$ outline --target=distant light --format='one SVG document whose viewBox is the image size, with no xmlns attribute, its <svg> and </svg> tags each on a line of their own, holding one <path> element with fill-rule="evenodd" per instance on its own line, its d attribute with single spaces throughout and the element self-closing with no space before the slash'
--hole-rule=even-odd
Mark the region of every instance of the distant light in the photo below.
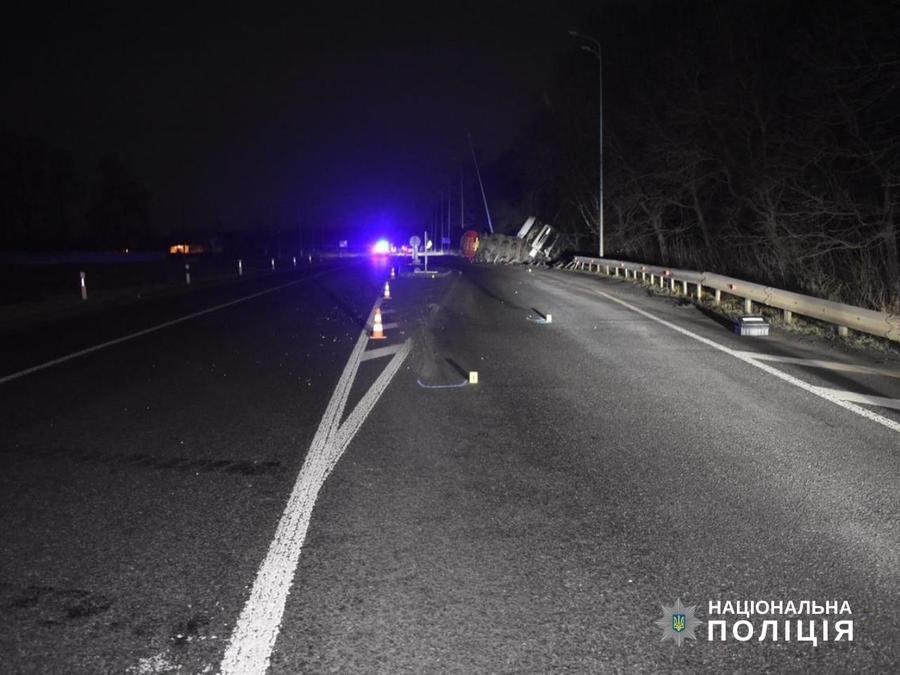
<svg viewBox="0 0 900 675">
<path fill-rule="evenodd" d="M 174 244 L 169 247 L 169 254 L 194 254 L 205 253 L 207 249 L 205 245 L 199 244 L 182 243 L 178 244 Z"/>
<path fill-rule="evenodd" d="M 381 239 L 374 244 L 371 251 L 375 254 L 386 254 L 390 253 L 390 244 L 386 239 Z"/>
</svg>

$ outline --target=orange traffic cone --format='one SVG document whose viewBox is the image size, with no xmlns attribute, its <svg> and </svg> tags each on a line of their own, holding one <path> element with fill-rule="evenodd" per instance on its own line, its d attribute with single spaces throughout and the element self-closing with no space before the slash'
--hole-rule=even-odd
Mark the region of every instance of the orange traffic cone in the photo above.
<svg viewBox="0 0 900 675">
<path fill-rule="evenodd" d="M 380 308 L 376 308 L 374 316 L 372 333 L 369 339 L 385 339 L 383 327 L 381 311 Z"/>
<path fill-rule="evenodd" d="M 391 299 L 389 282 L 385 282 L 384 289 L 383 299 L 385 300 L 389 300 Z"/>
<path fill-rule="evenodd" d="M 395 278 L 395 269 L 396 268 L 392 267 L 391 268 L 390 278 L 393 279 Z"/>
</svg>

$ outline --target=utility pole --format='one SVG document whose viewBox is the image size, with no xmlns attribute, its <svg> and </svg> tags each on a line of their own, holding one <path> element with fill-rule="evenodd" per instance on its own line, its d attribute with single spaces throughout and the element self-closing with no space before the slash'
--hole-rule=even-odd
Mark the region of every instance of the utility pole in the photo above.
<svg viewBox="0 0 900 675">
<path fill-rule="evenodd" d="M 602 51 L 600 42 L 594 38 L 579 33 L 570 29 L 569 34 L 573 37 L 589 42 L 590 45 L 581 44 L 581 49 L 593 55 L 598 60 L 599 82 L 599 168 L 599 256 L 604 258 L 604 225 L 603 174 L 603 74 Z"/>
<path fill-rule="evenodd" d="M 471 134 L 467 129 L 467 134 L 469 139 L 470 147 L 478 181 L 482 197 L 486 215 L 487 223 L 490 234 L 494 234 L 492 223 L 485 192 L 475 152 L 474 145 Z"/>
<path fill-rule="evenodd" d="M 447 244 L 449 247 L 451 240 L 451 215 L 452 193 L 452 184 L 450 180 L 448 180 L 447 187 Z M 442 251 L 444 245 L 442 239 Z"/>
<path fill-rule="evenodd" d="M 460 183 L 460 238 L 465 231 L 464 218 L 464 180 L 462 160 L 460 159 L 459 169 Z"/>
</svg>

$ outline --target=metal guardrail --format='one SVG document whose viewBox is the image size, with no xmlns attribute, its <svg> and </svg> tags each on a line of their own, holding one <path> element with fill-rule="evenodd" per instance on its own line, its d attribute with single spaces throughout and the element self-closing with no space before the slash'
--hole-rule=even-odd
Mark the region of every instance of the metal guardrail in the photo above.
<svg viewBox="0 0 900 675">
<path fill-rule="evenodd" d="M 746 313 L 752 313 L 752 302 L 782 310 L 786 322 L 791 322 L 793 313 L 837 325 L 840 335 L 846 335 L 849 329 L 900 342 L 900 315 L 885 313 L 783 290 L 713 273 L 687 270 L 619 261 L 613 259 L 576 256 L 570 264 L 570 268 L 602 272 L 617 276 L 622 269 L 626 277 L 638 278 L 663 287 L 668 283 L 672 291 L 678 292 L 677 283 L 682 285 L 681 291 L 687 296 L 689 284 L 695 286 L 696 297 L 702 300 L 704 289 L 714 289 L 716 305 L 720 302 L 722 292 L 743 299 Z"/>
</svg>

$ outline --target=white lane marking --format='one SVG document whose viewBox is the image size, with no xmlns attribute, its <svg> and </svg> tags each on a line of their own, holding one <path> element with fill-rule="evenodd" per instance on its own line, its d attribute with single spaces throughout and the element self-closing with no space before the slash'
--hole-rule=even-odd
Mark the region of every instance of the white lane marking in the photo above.
<svg viewBox="0 0 900 675">
<path fill-rule="evenodd" d="M 5 376 L 0 377 L 0 384 L 5 383 L 100 350 L 152 333 L 207 314 L 272 293 L 297 284 L 323 275 L 334 270 L 326 270 L 311 275 L 224 303 L 129 334 L 81 350 Z"/>
<path fill-rule="evenodd" d="M 365 351 L 361 358 L 361 362 L 393 355 L 402 348 L 402 344 L 396 344 Z"/>
<path fill-rule="evenodd" d="M 273 645 L 278 633 L 286 599 L 292 582 L 318 491 L 324 481 L 327 466 L 325 446 L 337 429 L 357 370 L 362 352 L 368 341 L 365 331 L 360 335 L 331 397 L 279 522 L 266 556 L 257 573 L 252 590 L 239 618 L 220 666 L 221 674 L 265 673 Z"/>
<path fill-rule="evenodd" d="M 241 613 L 220 666 L 221 674 L 262 675 L 267 671 L 272 651 L 279 632 L 282 618 L 318 493 L 328 476 L 403 362 L 410 349 L 409 339 L 403 344 L 343 424 L 339 425 L 367 340 L 366 332 L 362 332 L 338 383 L 314 438 L 280 520 L 266 557 L 259 568 L 250 596 Z"/>
<path fill-rule="evenodd" d="M 841 399 L 841 400 L 900 410 L 900 399 L 896 399 L 871 395 L 862 394 L 845 390 L 823 387 L 818 387 L 819 390 L 827 392 L 831 395 Z"/>
<path fill-rule="evenodd" d="M 900 371 L 879 368 L 875 367 L 824 360 L 802 358 L 758 353 L 747 351 L 738 351 L 739 354 L 758 360 L 791 364 L 815 368 L 857 373 L 862 374 L 900 378 Z"/>
<path fill-rule="evenodd" d="M 605 292 L 593 289 L 593 292 L 600 295 L 658 323 L 700 342 L 705 344 L 764 371 L 780 379 L 839 406 L 886 427 L 896 432 L 900 432 L 900 423 L 890 419 L 838 397 L 829 390 L 815 386 L 775 368 L 745 355 L 741 352 L 729 348 L 658 317 L 627 302 Z"/>
<path fill-rule="evenodd" d="M 406 340 L 400 347 L 398 351 L 337 431 L 335 438 L 331 464 L 328 472 L 329 474 L 375 405 L 409 353 L 411 346 L 410 340 Z"/>
</svg>

